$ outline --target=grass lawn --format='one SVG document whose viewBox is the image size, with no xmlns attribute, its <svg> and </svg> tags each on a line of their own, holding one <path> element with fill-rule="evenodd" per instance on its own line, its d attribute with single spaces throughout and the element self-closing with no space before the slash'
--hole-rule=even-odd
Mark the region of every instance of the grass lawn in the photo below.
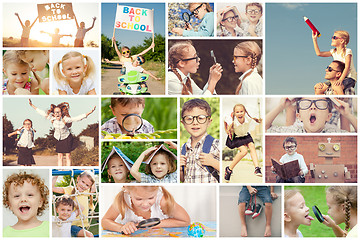
<svg viewBox="0 0 360 240">
<path fill-rule="evenodd" d="M 334 233 L 333 233 L 332 229 L 319 222 L 316 218 L 312 210 L 312 206 L 316 205 L 320 210 L 323 215 L 327 215 L 328 207 L 326 203 L 326 197 L 325 186 L 298 186 L 294 187 L 286 186 L 284 188 L 285 190 L 290 189 L 299 189 L 304 198 L 306 203 L 306 206 L 310 208 L 310 215 L 315 219 L 310 226 L 300 225 L 299 229 L 304 237 L 335 237 Z M 345 227 L 345 223 L 339 225 L 343 230 Z"/>
</svg>

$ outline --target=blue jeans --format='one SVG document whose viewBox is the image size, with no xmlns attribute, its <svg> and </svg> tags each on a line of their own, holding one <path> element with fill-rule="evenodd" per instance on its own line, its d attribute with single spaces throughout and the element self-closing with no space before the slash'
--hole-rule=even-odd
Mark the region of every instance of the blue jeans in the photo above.
<svg viewBox="0 0 360 240">
<path fill-rule="evenodd" d="M 257 193 L 256 194 L 263 202 L 264 203 L 272 203 L 272 200 L 269 187 L 265 186 L 251 186 L 256 189 L 257 189 Z M 243 203 L 248 203 L 251 197 L 251 196 L 246 186 L 243 186 L 242 189 L 239 194 L 238 204 Z"/>
<path fill-rule="evenodd" d="M 78 233 L 82 230 L 82 228 L 76 225 L 71 225 L 71 236 L 73 237 L 77 237 Z"/>
</svg>

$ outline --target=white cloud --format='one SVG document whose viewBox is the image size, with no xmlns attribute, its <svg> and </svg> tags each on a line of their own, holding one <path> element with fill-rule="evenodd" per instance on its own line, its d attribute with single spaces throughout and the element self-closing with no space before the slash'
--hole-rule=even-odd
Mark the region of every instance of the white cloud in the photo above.
<svg viewBox="0 0 360 240">
<path fill-rule="evenodd" d="M 308 5 L 309 4 L 295 3 L 283 3 L 285 4 L 280 4 L 284 7 L 290 10 L 295 10 L 295 9 L 299 10 L 303 10 L 303 7 Z"/>
</svg>

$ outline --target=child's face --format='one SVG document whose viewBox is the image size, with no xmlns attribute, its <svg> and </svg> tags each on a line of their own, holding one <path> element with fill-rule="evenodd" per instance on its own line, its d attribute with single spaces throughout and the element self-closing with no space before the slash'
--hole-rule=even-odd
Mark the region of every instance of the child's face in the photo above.
<svg viewBox="0 0 360 240">
<path fill-rule="evenodd" d="M 30 25 L 30 21 L 28 20 L 25 21 L 25 26 L 29 27 Z"/>
<path fill-rule="evenodd" d="M 238 48 L 234 48 L 233 55 L 234 53 L 233 65 L 234 63 L 234 68 L 235 72 L 241 72 L 243 73 L 250 69 L 251 63 L 250 57 L 246 56 L 244 52 Z"/>
<path fill-rule="evenodd" d="M 78 57 L 71 57 L 62 62 L 62 71 L 65 77 L 71 82 L 80 82 L 83 80 L 87 67 L 87 65 L 84 65 L 83 60 L 81 56 L 76 56 Z"/>
<path fill-rule="evenodd" d="M 129 58 L 130 56 L 130 49 L 126 48 L 123 48 L 122 50 L 122 54 L 125 58 Z"/>
<path fill-rule="evenodd" d="M 85 176 L 81 176 L 83 177 L 78 176 L 77 180 L 77 184 L 76 186 L 79 191 L 79 192 L 83 192 L 89 189 L 93 184 L 94 183 L 90 180 L 91 179 Z"/>
<path fill-rule="evenodd" d="M 237 17 L 236 19 L 235 15 L 233 11 L 228 11 L 224 16 L 222 21 L 221 22 L 222 25 L 227 29 L 234 29 L 236 27 L 237 23 Z"/>
<path fill-rule="evenodd" d="M 108 174 L 112 176 L 116 184 L 117 183 L 126 182 L 127 174 L 128 176 L 129 171 L 123 161 L 120 157 L 116 156 L 111 158 L 108 163 Z"/>
<path fill-rule="evenodd" d="M 54 109 L 54 116 L 58 121 L 62 116 L 61 109 L 57 107 L 55 108 Z"/>
<path fill-rule="evenodd" d="M 262 15 L 260 8 L 256 6 L 248 6 L 246 10 L 246 13 L 245 13 L 249 21 L 254 24 L 257 24 Z"/>
<path fill-rule="evenodd" d="M 85 23 L 83 22 L 80 23 L 80 28 L 85 28 Z"/>
<path fill-rule="evenodd" d="M 120 127 L 122 131 L 122 132 L 126 132 L 126 131 L 122 125 L 123 121 L 123 120 L 127 115 L 132 114 L 136 114 L 140 116 L 141 116 L 144 110 L 144 107 L 140 104 L 138 105 L 134 103 L 133 103 L 125 106 L 123 106 L 120 104 L 114 105 L 116 106 L 112 108 L 110 105 L 110 107 L 112 110 L 113 115 L 115 116 Z"/>
<path fill-rule="evenodd" d="M 8 79 L 9 84 L 10 84 L 16 88 L 24 88 L 29 79 L 30 69 L 28 64 L 24 64 L 10 63 L 4 70 L 5 75 L 9 78 Z"/>
<path fill-rule="evenodd" d="M 41 50 L 39 51 L 26 51 L 25 53 L 25 57 L 21 59 L 25 62 L 28 63 L 32 71 L 41 71 L 45 68 L 49 58 L 47 50 Z"/>
<path fill-rule="evenodd" d="M 245 114 L 245 109 L 241 106 L 236 106 L 234 110 L 235 117 L 239 120 L 242 120 L 244 118 Z"/>
<path fill-rule="evenodd" d="M 340 35 L 341 34 L 339 34 L 335 32 L 335 33 L 332 35 L 336 37 L 336 39 L 332 38 L 331 45 L 331 46 L 338 47 L 342 46 L 344 43 L 345 42 Z"/>
<path fill-rule="evenodd" d="M 31 129 L 32 125 L 33 124 L 29 121 L 28 120 L 24 121 L 24 125 L 23 123 L 24 129 L 29 130 Z"/>
<path fill-rule="evenodd" d="M 206 134 L 207 129 L 210 125 L 212 121 L 210 118 L 206 118 L 205 122 L 203 123 L 199 123 L 199 116 L 203 116 L 204 117 L 208 116 L 208 115 L 205 110 L 202 109 L 198 107 L 196 107 L 192 109 L 184 112 L 182 117 L 191 117 L 193 118 L 193 122 L 189 124 L 185 123 L 184 119 L 181 121 L 183 125 L 186 130 L 191 136 L 193 138 L 200 138 Z M 196 119 L 193 117 L 197 117 Z"/>
<path fill-rule="evenodd" d="M 341 223 L 345 222 L 345 215 L 344 211 L 343 206 L 337 204 L 333 198 L 333 196 L 332 195 L 328 193 L 326 196 L 326 200 L 328 207 L 329 208 L 327 213 L 331 216 L 337 225 L 338 225 Z"/>
<path fill-rule="evenodd" d="M 296 151 L 297 147 L 295 143 L 291 142 L 287 142 L 284 144 L 284 148 L 287 154 L 290 155 L 294 155 Z"/>
<path fill-rule="evenodd" d="M 15 186 L 15 182 L 11 184 L 9 190 L 9 205 L 10 209 L 19 220 L 24 221 L 28 221 L 35 220 L 39 209 L 43 204 L 43 200 L 39 188 L 27 181 L 22 185 Z"/>
<path fill-rule="evenodd" d="M 199 18 L 197 19 L 201 20 L 207 12 L 206 8 L 206 4 L 202 3 L 203 4 L 190 4 L 189 9 L 194 15 L 194 17 Z"/>
<path fill-rule="evenodd" d="M 150 163 L 150 165 L 151 171 L 156 178 L 160 179 L 164 177 L 168 172 L 169 171 L 169 167 L 168 160 L 164 154 L 158 154 L 154 156 Z"/>
<path fill-rule="evenodd" d="M 152 191 L 146 190 L 145 192 L 143 188 L 139 187 L 135 188 L 135 187 L 129 192 L 133 205 L 133 209 L 142 213 L 150 211 L 151 207 L 155 204 L 157 192 L 158 192 L 157 189 Z"/>
<path fill-rule="evenodd" d="M 325 75 L 325 79 L 330 80 L 336 80 L 340 77 L 342 73 L 338 68 L 338 64 L 333 62 L 326 68 L 325 73 L 326 71 Z M 331 72 L 330 70 L 331 68 Z"/>
<path fill-rule="evenodd" d="M 186 49 L 184 49 L 185 52 L 184 56 L 180 62 L 179 60 L 178 67 L 185 75 L 186 75 L 190 73 L 196 73 L 199 67 L 200 63 L 200 59 L 197 54 L 196 50 L 192 45 L 188 45 L 190 46 Z"/>
<path fill-rule="evenodd" d="M 330 120 L 332 114 L 329 112 L 328 107 L 328 103 L 326 98 L 302 98 L 299 102 L 299 111 L 296 115 L 302 123 L 303 121 L 304 129 L 309 133 L 316 133 L 321 132 L 324 128 L 326 122 Z M 322 100 L 316 102 L 316 107 L 314 102 L 309 103 L 312 100 Z M 321 109 L 317 108 L 320 107 Z"/>
<path fill-rule="evenodd" d="M 56 211 L 58 214 L 60 219 L 63 220 L 67 220 L 71 215 L 73 211 L 73 207 L 69 205 L 67 205 L 60 203 L 56 209 Z"/>
<path fill-rule="evenodd" d="M 287 200 L 286 205 L 287 206 L 285 210 L 284 211 L 284 219 L 286 222 L 290 222 L 294 224 L 295 225 L 305 225 L 310 226 L 313 219 L 309 214 L 309 208 L 306 206 L 305 201 L 303 197 L 300 193 L 296 193 L 294 196 Z"/>
</svg>

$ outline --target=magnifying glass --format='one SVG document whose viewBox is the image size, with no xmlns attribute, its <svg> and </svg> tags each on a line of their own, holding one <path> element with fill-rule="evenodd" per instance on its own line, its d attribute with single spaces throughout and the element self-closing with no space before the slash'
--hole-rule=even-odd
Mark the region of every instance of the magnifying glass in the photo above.
<svg viewBox="0 0 360 240">
<path fill-rule="evenodd" d="M 182 16 L 183 20 L 187 23 L 189 22 L 191 17 L 193 14 L 192 13 L 190 14 L 187 12 L 183 12 Z"/>
<path fill-rule="evenodd" d="M 143 120 L 140 115 L 134 114 L 127 114 L 122 121 L 122 125 L 124 129 L 128 132 L 128 135 L 134 135 L 135 131 L 139 130 L 142 126 L 143 124 Z"/>
<path fill-rule="evenodd" d="M 146 219 L 142 221 L 140 221 L 136 227 L 139 229 L 140 228 L 149 228 L 157 225 L 160 224 L 160 219 L 158 218 L 148 218 L 150 219 Z M 120 232 L 123 234 L 124 234 L 124 232 Z"/>
<path fill-rule="evenodd" d="M 324 218 L 319 209 L 315 204 L 312 208 L 313 211 L 317 219 L 320 223 L 323 223 L 324 222 Z"/>
</svg>

